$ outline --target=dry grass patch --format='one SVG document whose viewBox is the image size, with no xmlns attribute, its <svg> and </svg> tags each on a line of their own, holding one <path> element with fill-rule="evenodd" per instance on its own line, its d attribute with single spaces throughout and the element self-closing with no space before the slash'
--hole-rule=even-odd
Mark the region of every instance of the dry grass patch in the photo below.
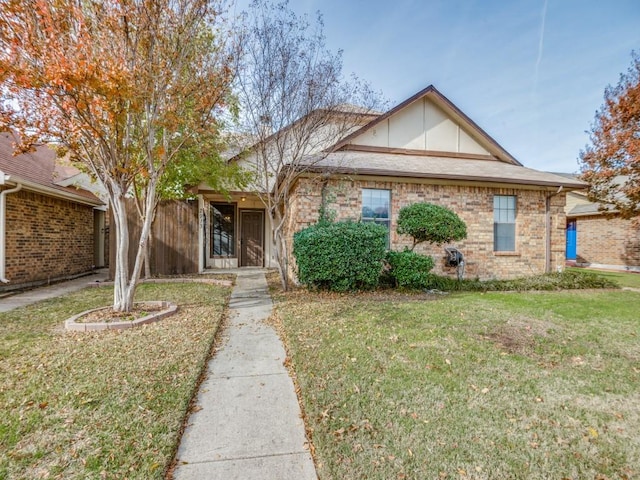
<svg viewBox="0 0 640 480">
<path fill-rule="evenodd" d="M 589 291 L 583 292 L 454 294 L 424 301 L 390 294 L 330 295 L 297 291 L 276 296 L 278 309 L 300 388 L 321 479 L 363 478 L 372 479 L 512 479 L 628 479 L 640 476 L 640 344 L 639 293 L 616 291 Z"/>
<path fill-rule="evenodd" d="M 136 300 L 166 300 L 176 302 L 180 308 L 176 314 L 159 322 L 135 329 L 94 333 L 65 333 L 59 325 L 74 313 L 109 304 L 112 290 L 108 288 L 90 288 L 72 295 L 0 315 L 0 335 L 3 339 L 0 349 L 0 404 L 3 414 L 0 420 L 0 478 L 15 479 L 65 478 L 143 479 L 162 478 L 172 459 L 184 417 L 223 314 L 230 288 L 190 283 L 180 284 L 140 285 Z"/>
</svg>

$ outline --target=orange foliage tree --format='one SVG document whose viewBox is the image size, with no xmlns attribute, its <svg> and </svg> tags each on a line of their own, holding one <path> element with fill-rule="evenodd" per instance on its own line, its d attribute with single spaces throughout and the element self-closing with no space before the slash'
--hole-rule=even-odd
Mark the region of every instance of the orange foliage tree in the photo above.
<svg viewBox="0 0 640 480">
<path fill-rule="evenodd" d="M 158 189 L 167 170 L 175 171 L 180 162 L 189 162 L 196 156 L 216 156 L 210 149 L 218 137 L 220 112 L 230 104 L 231 58 L 221 30 L 222 21 L 218 5 L 206 0 L 8 0 L 3 2 L 0 14 L 0 127 L 12 129 L 20 134 L 23 143 L 17 148 L 27 150 L 36 142 L 55 142 L 80 165 L 99 179 L 106 189 L 113 214 L 116 243 L 115 264 L 114 311 L 129 311 L 132 306 L 157 202 Z M 128 264 L 129 238 L 125 197 L 135 191 L 143 194 L 140 203 L 143 226 L 133 269 Z"/>
<path fill-rule="evenodd" d="M 589 183 L 589 196 L 591 200 L 599 202 L 604 210 L 614 210 L 626 219 L 640 216 L 640 54 L 632 52 L 632 62 L 627 72 L 621 74 L 618 84 L 614 87 L 610 86 L 605 89 L 604 103 L 596 113 L 590 134 L 590 144 L 580 154 L 580 163 L 583 179 Z"/>
</svg>

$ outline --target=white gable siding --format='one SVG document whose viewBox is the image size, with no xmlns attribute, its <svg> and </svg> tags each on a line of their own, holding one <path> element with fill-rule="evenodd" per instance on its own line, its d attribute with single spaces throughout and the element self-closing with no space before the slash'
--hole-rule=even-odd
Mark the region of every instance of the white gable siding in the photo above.
<svg viewBox="0 0 640 480">
<path fill-rule="evenodd" d="M 478 154 L 483 155 L 487 155 L 490 153 L 480 145 L 464 130 L 461 127 L 459 130 L 459 147 L 458 152 L 463 153 Z"/>
<path fill-rule="evenodd" d="M 364 132 L 353 140 L 353 144 L 366 146 L 449 152 L 487 155 L 491 154 L 468 134 L 465 130 L 434 103 L 427 99 L 422 99 L 407 106 L 389 118 Z"/>
<path fill-rule="evenodd" d="M 389 136 L 390 146 L 409 149 L 414 149 L 425 150 L 424 110 L 422 101 L 419 101 L 398 112 L 389 119 Z"/>
<path fill-rule="evenodd" d="M 389 147 L 389 120 L 386 119 L 365 131 L 362 135 L 358 136 L 353 142 L 354 144 L 378 147 Z"/>
<path fill-rule="evenodd" d="M 427 150 L 443 151 L 448 152 L 459 152 L 458 143 L 458 136 L 459 126 L 455 123 L 440 109 L 431 102 L 423 101 L 425 113 L 425 127 L 427 138 Z"/>
</svg>

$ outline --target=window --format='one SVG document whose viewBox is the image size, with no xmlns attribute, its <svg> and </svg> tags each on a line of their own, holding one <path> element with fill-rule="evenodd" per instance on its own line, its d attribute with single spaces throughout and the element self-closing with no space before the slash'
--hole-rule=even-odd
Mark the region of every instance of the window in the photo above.
<svg viewBox="0 0 640 480">
<path fill-rule="evenodd" d="M 515 230 L 516 208 L 516 196 L 495 195 L 494 198 L 494 251 L 515 251 Z"/>
<path fill-rule="evenodd" d="M 210 203 L 211 232 L 210 251 L 211 256 L 235 256 L 235 205 L 229 204 L 220 204 Z"/>
<path fill-rule="evenodd" d="M 389 245 L 390 218 L 390 190 L 374 189 L 362 189 L 362 212 L 361 217 L 363 222 L 374 222 L 383 225 L 387 228 L 387 245 Z"/>
</svg>

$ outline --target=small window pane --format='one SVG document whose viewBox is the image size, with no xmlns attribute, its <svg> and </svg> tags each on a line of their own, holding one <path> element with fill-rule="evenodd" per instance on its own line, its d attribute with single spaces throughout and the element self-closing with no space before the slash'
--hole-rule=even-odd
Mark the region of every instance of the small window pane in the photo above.
<svg viewBox="0 0 640 480">
<path fill-rule="evenodd" d="M 494 251 L 515 251 L 515 224 L 509 223 L 505 224 L 495 223 L 494 226 L 494 238 L 495 244 Z"/>
</svg>

